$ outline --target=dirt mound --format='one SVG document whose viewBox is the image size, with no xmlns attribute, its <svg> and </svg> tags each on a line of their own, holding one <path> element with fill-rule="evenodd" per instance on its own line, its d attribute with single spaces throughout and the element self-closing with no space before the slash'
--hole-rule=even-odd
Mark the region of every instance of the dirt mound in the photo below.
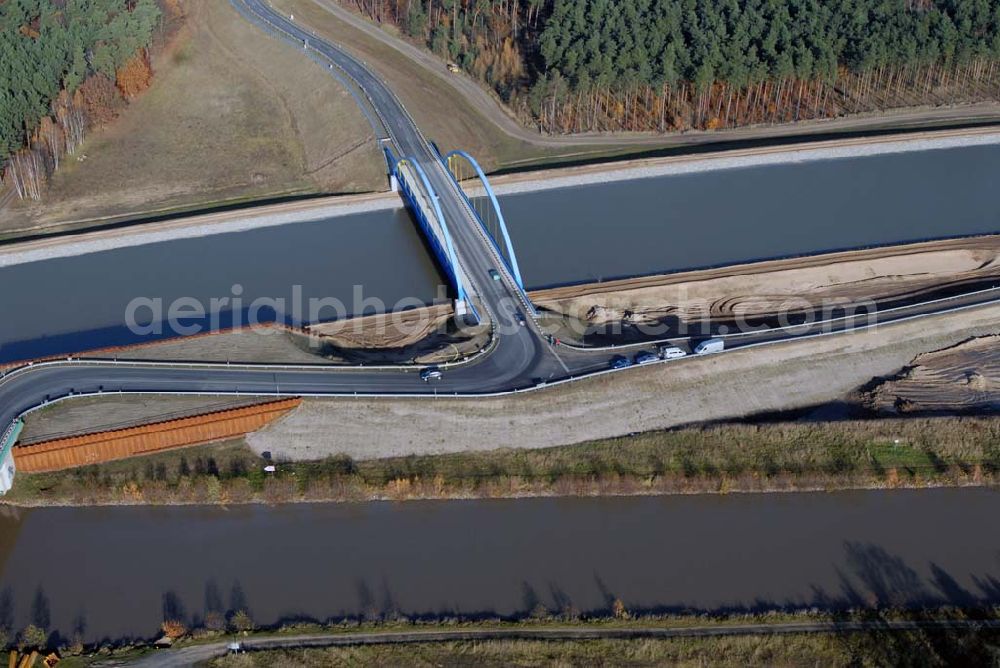
<svg viewBox="0 0 1000 668">
<path fill-rule="evenodd" d="M 880 383 L 864 395 L 866 405 L 879 414 L 901 414 L 905 413 L 995 411 L 1000 410 L 1000 334 L 971 339 L 948 348 L 919 355 L 895 377 Z"/>
<path fill-rule="evenodd" d="M 531 295 L 536 304 L 571 324 L 578 323 L 591 334 L 618 323 L 639 324 L 721 322 L 739 323 L 746 319 L 776 318 L 783 314 L 821 310 L 869 302 L 902 301 L 965 285 L 975 285 L 1000 277 L 1000 234 L 981 237 L 930 242 L 765 262 L 723 268 L 534 291 Z"/>
</svg>

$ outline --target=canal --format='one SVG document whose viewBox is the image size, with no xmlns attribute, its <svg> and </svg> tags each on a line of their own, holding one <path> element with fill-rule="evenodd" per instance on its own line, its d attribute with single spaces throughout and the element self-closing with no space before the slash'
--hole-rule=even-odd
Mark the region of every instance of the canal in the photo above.
<svg viewBox="0 0 1000 668">
<path fill-rule="evenodd" d="M 1000 199 L 995 196 L 1000 167 L 1000 144 L 698 172 L 511 195 L 501 198 L 526 282 L 531 289 L 853 248 L 1000 232 Z M 256 299 L 284 300 L 262 314 L 293 324 L 309 319 L 308 311 L 293 313 L 293 303 L 333 297 L 346 307 L 340 315 L 394 308 L 404 298 L 408 305 L 431 302 L 444 281 L 405 210 L 383 210 L 312 222 L 164 242 L 0 268 L 0 362 L 150 340 L 126 328 L 127 305 L 136 297 L 158 300 L 166 309 L 179 298 L 191 298 L 211 312 L 211 299 L 241 298 L 245 309 Z M 222 325 L 234 318 L 225 305 L 220 307 Z M 336 311 L 322 310 L 321 320 L 334 319 Z"/>
<path fill-rule="evenodd" d="M 34 621 L 68 638 L 77 630 L 87 639 L 154 636 L 165 615 L 197 625 L 207 612 L 248 608 L 259 625 L 302 617 L 314 619 L 392 615 L 525 615 L 541 605 L 550 610 L 606 611 L 617 597 L 631 610 L 735 611 L 747 609 L 892 605 L 1000 603 L 1000 536 L 993 529 L 1000 510 L 1000 493 L 982 489 L 930 489 L 926 490 L 586 499 L 581 498 L 233 507 L 148 507 L 4 509 L 0 518 L 0 625 L 17 630 Z"/>
</svg>

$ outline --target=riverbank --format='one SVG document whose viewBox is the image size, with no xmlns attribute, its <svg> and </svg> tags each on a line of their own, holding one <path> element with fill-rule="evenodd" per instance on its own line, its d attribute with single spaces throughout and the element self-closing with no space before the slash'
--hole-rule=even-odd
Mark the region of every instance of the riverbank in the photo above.
<svg viewBox="0 0 1000 668">
<path fill-rule="evenodd" d="M 260 458 L 240 440 L 183 449 L 52 473 L 21 473 L 2 503 L 15 506 L 228 504 L 586 496 L 632 496 L 1000 485 L 1000 417 L 940 417 L 926 418 L 714 425 L 647 433 L 540 450 L 503 450 L 365 460 L 336 456 L 314 461 L 291 462 Z M 275 465 L 275 473 L 264 473 L 265 465 Z"/>
<path fill-rule="evenodd" d="M 109 660 L 134 666 L 161 666 L 208 661 L 210 666 L 397 665 L 408 664 L 451 665 L 457 660 L 469 660 L 480 666 L 548 665 L 555 661 L 578 665 L 638 665 L 712 662 L 739 665 L 762 661 L 781 664 L 816 663 L 829 666 L 851 665 L 864 658 L 900 663 L 918 657 L 926 660 L 929 640 L 937 657 L 964 657 L 971 662 L 996 647 L 999 621 L 993 611 L 930 610 L 917 612 L 871 611 L 838 616 L 814 612 L 724 616 L 641 616 L 634 618 L 622 607 L 621 618 L 575 619 L 572 609 L 552 614 L 542 610 L 533 619 L 516 622 L 471 623 L 459 621 L 316 624 L 294 624 L 282 629 L 226 635 L 200 629 L 196 638 L 178 641 L 171 649 L 119 648 L 74 656 L 75 647 L 64 653 L 65 666 L 88 666 Z M 245 653 L 228 655 L 230 642 L 237 642 Z"/>
<path fill-rule="evenodd" d="M 492 177 L 491 182 L 497 195 L 511 195 L 580 186 L 648 178 L 792 163 L 997 144 L 1000 140 L 1000 132 L 994 127 L 932 131 L 918 131 L 893 136 L 809 141 L 791 145 L 785 144 L 614 162 L 513 173 Z M 181 212 L 174 218 L 79 232 L 75 234 L 28 240 L 0 247 L 0 267 L 166 241 L 243 231 L 306 221 L 403 207 L 398 193 L 385 192 L 363 195 L 327 196 L 248 208 L 188 215 Z M 473 183 L 469 192 L 478 192 Z"/>
</svg>

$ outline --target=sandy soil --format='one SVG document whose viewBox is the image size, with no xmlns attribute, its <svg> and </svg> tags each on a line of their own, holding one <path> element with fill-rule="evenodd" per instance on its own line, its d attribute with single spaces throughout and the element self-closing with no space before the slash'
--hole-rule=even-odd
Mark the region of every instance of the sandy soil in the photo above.
<svg viewBox="0 0 1000 668">
<path fill-rule="evenodd" d="M 81 152 L 82 161 L 71 161 L 58 171 L 42 202 L 14 204 L 0 216 L 0 233 L 42 226 L 58 226 L 125 214 L 134 217 L 153 212 L 246 198 L 310 192 L 351 192 L 384 189 L 384 167 L 371 128 L 347 90 L 295 48 L 268 37 L 244 19 L 224 0 L 187 0 L 188 19 L 174 46 L 155 62 L 153 86 L 130 105 L 119 119 L 104 129 L 91 132 Z"/>
<path fill-rule="evenodd" d="M 337 361 L 323 356 L 324 346 L 317 338 L 282 328 L 261 327 L 185 338 L 118 349 L 92 351 L 78 356 L 86 358 L 163 361 L 244 362 L 256 363 L 267 362 L 299 364 L 321 364 Z"/>
<path fill-rule="evenodd" d="M 457 360 L 481 350 L 489 341 L 489 327 L 485 326 L 458 331 L 452 320 L 454 309 L 450 302 L 383 315 L 367 316 L 311 326 L 306 330 L 318 337 L 319 341 L 329 346 L 325 354 L 357 363 L 396 363 L 400 362 L 435 363 Z"/>
<path fill-rule="evenodd" d="M 342 452 L 358 459 L 502 448 L 538 448 L 710 420 L 744 417 L 756 413 L 804 407 L 841 399 L 873 378 L 893 373 L 920 353 L 949 346 L 973 336 L 997 334 L 1000 329 L 1000 306 L 992 306 L 880 327 L 876 330 L 737 351 L 705 359 L 692 358 L 668 365 L 642 368 L 521 395 L 499 398 L 412 400 L 392 399 L 308 400 L 288 417 L 247 438 L 253 449 L 295 459 L 313 459 Z"/>
<path fill-rule="evenodd" d="M 676 319 L 686 323 L 706 319 L 725 321 L 855 303 L 914 297 L 948 287 L 1000 277 L 1000 235 L 874 249 L 758 263 L 697 272 L 646 277 L 536 291 L 531 294 L 536 305 L 566 318 L 566 327 L 579 323 L 592 332 L 616 323 L 651 324 Z"/>
<path fill-rule="evenodd" d="M 864 396 L 867 406 L 884 415 L 936 412 L 990 411 L 1000 410 L 1000 336 L 987 336 L 968 340 L 951 347 L 918 355 L 896 376 L 878 384 Z"/>
</svg>

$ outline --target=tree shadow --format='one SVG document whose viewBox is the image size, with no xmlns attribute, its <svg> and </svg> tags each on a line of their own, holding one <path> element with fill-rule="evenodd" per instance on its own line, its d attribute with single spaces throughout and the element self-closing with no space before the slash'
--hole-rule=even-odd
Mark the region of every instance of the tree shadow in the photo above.
<svg viewBox="0 0 1000 668">
<path fill-rule="evenodd" d="M 169 590 L 162 595 L 162 615 L 163 621 L 172 621 L 185 622 L 188 618 L 187 612 L 182 600 L 175 591 Z"/>
</svg>

